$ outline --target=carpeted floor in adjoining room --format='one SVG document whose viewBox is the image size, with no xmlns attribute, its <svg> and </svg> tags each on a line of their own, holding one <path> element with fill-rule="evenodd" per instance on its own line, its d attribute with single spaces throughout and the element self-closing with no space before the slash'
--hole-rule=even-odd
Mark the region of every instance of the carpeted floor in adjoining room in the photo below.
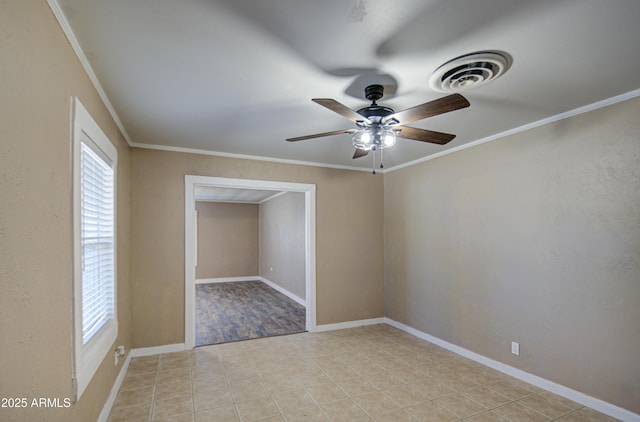
<svg viewBox="0 0 640 422">
<path fill-rule="evenodd" d="M 235 282 L 196 284 L 196 346 L 213 344 L 295 333 L 305 332 L 306 308 L 260 281 Z"/>
</svg>

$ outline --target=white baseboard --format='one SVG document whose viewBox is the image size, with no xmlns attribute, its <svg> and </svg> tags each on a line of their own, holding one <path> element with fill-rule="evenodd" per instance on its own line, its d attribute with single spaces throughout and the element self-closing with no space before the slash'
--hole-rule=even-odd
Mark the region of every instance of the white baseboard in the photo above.
<svg viewBox="0 0 640 422">
<path fill-rule="evenodd" d="M 126 374 L 132 355 L 131 350 L 126 358 L 116 379 L 113 385 L 109 395 L 96 422 L 107 422 L 108 418 L 116 399 L 119 390 Z"/>
<path fill-rule="evenodd" d="M 365 326 L 385 323 L 385 317 L 376 318 L 363 320 L 350 321 L 338 323 L 330 324 L 316 325 L 314 332 L 321 332 L 352 328 L 360 327 Z"/>
<path fill-rule="evenodd" d="M 270 287 L 290 298 L 306 308 L 306 300 L 303 299 L 279 285 L 261 276 L 256 278 Z"/>
<path fill-rule="evenodd" d="M 254 281 L 259 280 L 260 276 L 243 276 L 239 277 L 222 277 L 218 278 L 196 279 L 194 284 L 222 283 L 227 282 L 233 282 Z"/>
<path fill-rule="evenodd" d="M 188 350 L 185 345 L 185 343 L 180 343 L 176 344 L 172 344 L 157 346 L 141 348 L 132 349 L 130 353 L 131 357 L 151 356 L 152 355 L 171 353 L 184 351 Z"/>
<path fill-rule="evenodd" d="M 640 422 L 640 415 L 612 404 L 556 383 L 521 370 L 481 355 L 418 330 L 406 325 L 385 317 L 384 322 L 403 331 L 455 353 L 497 370 L 501 372 L 573 401 L 620 420 L 631 422 Z"/>
</svg>

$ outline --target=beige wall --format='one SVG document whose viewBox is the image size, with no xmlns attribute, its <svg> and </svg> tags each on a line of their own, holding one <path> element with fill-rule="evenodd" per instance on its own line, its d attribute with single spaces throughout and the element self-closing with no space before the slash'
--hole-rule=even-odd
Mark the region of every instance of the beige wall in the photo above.
<svg viewBox="0 0 640 422">
<path fill-rule="evenodd" d="M 317 324 L 325 324 L 379 317 L 383 314 L 383 178 L 366 172 L 352 171 L 221 157 L 132 148 L 132 283 L 133 339 L 135 348 L 184 342 L 184 174 L 316 184 L 316 242 Z M 369 257 L 366 263 L 362 262 L 361 256 Z"/>
<path fill-rule="evenodd" d="M 258 204 L 199 202 L 195 203 L 198 213 L 198 265 L 196 269 L 196 279 L 203 279 L 225 277 L 257 276 L 259 263 L 258 256 Z"/>
<path fill-rule="evenodd" d="M 118 149 L 117 237 L 119 343 L 130 347 L 129 280 L 130 263 L 129 236 L 130 228 L 129 203 L 130 160 L 129 149 L 83 70 L 45 0 L 0 2 L 0 284 L 0 397 L 46 397 L 63 399 L 72 396 L 72 329 L 71 316 L 72 270 L 72 185 L 70 97 L 77 96 Z M 105 360 L 79 402 L 68 409 L 0 409 L 0 421 L 96 421 L 121 367 L 115 367 L 111 353 Z"/>
<path fill-rule="evenodd" d="M 304 300 L 306 296 L 305 257 L 305 193 L 289 192 L 262 203 L 260 207 L 260 232 L 259 247 L 260 275 Z"/>
<path fill-rule="evenodd" d="M 640 98 L 571 118 L 385 175 L 385 315 L 422 331 L 491 358 L 636 412 L 640 414 L 640 368 L 638 357 L 640 346 L 640 123 Z M 510 341 L 520 342 L 520 357 L 510 354 Z"/>
</svg>

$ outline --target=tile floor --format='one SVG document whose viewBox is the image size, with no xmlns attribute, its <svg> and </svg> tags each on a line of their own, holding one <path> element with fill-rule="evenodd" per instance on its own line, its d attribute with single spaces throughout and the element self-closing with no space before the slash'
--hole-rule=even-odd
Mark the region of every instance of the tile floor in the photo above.
<svg viewBox="0 0 640 422">
<path fill-rule="evenodd" d="M 242 421 L 286 422 L 299 421 L 467 421 L 471 422 L 532 421 L 614 421 L 610 417 L 459 356 L 387 325 L 383 324 L 324 333 L 305 333 L 200 347 L 190 351 L 132 359 L 109 418 L 109 422 L 168 421 L 181 422 Z"/>
</svg>

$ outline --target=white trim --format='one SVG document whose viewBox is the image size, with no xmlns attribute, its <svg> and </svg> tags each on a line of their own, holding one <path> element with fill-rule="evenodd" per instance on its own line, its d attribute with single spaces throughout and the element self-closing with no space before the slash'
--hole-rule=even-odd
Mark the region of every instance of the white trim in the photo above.
<svg viewBox="0 0 640 422">
<path fill-rule="evenodd" d="M 265 278 L 260 276 L 258 280 L 268 285 L 268 286 L 281 293 L 303 306 L 306 307 L 306 301 L 283 287 Z"/>
<path fill-rule="evenodd" d="M 338 323 L 318 325 L 314 331 L 315 332 L 321 332 L 338 330 L 372 325 L 385 323 L 385 319 L 383 316 L 379 318 L 368 319 L 362 320 L 350 321 Z"/>
<path fill-rule="evenodd" d="M 258 276 L 244 276 L 240 277 L 222 277 L 218 278 L 196 279 L 194 284 L 224 283 L 231 282 L 259 281 L 260 276 Z"/>
<path fill-rule="evenodd" d="M 174 344 L 171 344 L 141 348 L 132 349 L 130 352 L 130 357 L 139 357 L 156 355 L 163 354 L 186 351 L 192 349 L 187 347 L 186 347 L 185 343 L 178 343 Z"/>
<path fill-rule="evenodd" d="M 409 162 L 385 169 L 385 173 L 401 169 L 470 148 L 493 141 L 538 127 L 571 117 L 585 113 L 621 102 L 640 96 L 640 88 L 614 97 L 609 98 L 552 116 L 511 129 L 449 149 L 415 160 Z"/>
<path fill-rule="evenodd" d="M 133 142 L 130 146 L 144 149 L 148 149 L 164 151 L 196 154 L 232 158 L 252 160 L 289 164 L 327 168 L 331 168 L 358 171 L 370 172 L 372 168 L 366 168 L 342 165 L 330 164 L 280 158 L 256 156 L 250 155 L 221 152 L 184 147 L 177 147 L 153 144 L 137 143 Z"/>
<path fill-rule="evenodd" d="M 255 189 L 300 192 L 305 194 L 305 275 L 306 297 L 306 331 L 314 331 L 316 326 L 316 203 L 316 184 L 311 184 L 258 180 L 225 178 L 189 175 L 185 175 L 185 263 L 185 273 L 184 277 L 185 291 L 185 348 L 190 349 L 195 346 L 195 245 L 193 240 L 195 231 L 194 213 L 195 209 L 195 187 L 200 185 L 230 188 Z"/>
<path fill-rule="evenodd" d="M 130 363 L 132 356 L 130 352 L 126 358 L 118 375 L 113 385 L 109 395 L 97 420 L 97 422 L 107 422 L 108 418 L 116 399 L 118 393 L 124 379 Z"/>
<path fill-rule="evenodd" d="M 71 97 L 72 125 L 72 179 L 73 214 L 72 218 L 73 234 L 72 328 L 73 332 L 72 375 L 74 400 L 78 401 L 93 378 L 99 367 L 112 349 L 118 335 L 118 245 L 118 238 L 117 233 L 118 221 L 117 206 L 118 202 L 117 187 L 118 157 L 116 149 L 77 97 Z M 83 345 L 82 326 L 82 270 L 81 265 L 82 259 L 81 210 L 81 147 L 83 135 L 92 143 L 85 143 L 104 160 L 113 169 L 113 185 L 115 190 L 113 199 L 114 219 L 113 225 L 114 257 L 113 316 L 87 343 Z"/>
<path fill-rule="evenodd" d="M 134 146 L 129 136 L 110 101 L 107 96 L 80 45 L 60 6 L 56 0 L 46 0 L 76 55 L 109 113 L 127 142 L 130 146 Z"/>
<path fill-rule="evenodd" d="M 548 380 L 476 353 L 423 332 L 401 323 L 385 317 L 384 322 L 394 327 L 455 353 L 528 383 L 576 402 L 623 421 L 640 421 L 640 415 L 634 413 L 625 409 Z"/>
</svg>

